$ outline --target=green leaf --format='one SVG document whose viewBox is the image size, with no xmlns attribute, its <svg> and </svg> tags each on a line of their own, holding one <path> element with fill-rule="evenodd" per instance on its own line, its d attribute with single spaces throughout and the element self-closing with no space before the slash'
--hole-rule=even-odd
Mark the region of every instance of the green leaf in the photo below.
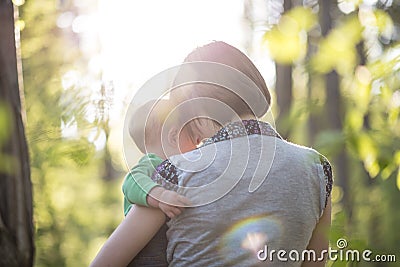
<svg viewBox="0 0 400 267">
<path fill-rule="evenodd" d="M 398 189 L 400 190 L 400 167 L 399 167 L 396 180 L 396 184 Z"/>
<path fill-rule="evenodd" d="M 389 14 L 384 11 L 380 10 L 377 10 L 373 13 L 375 13 L 376 21 L 376 26 L 377 26 L 380 33 L 385 37 L 389 39 L 393 33 L 394 29 L 394 24 Z"/>
<path fill-rule="evenodd" d="M 362 37 L 362 27 L 357 17 L 358 16 L 351 16 L 340 25 L 331 31 L 326 38 L 321 40 L 319 44 L 319 49 L 318 51 L 311 60 L 311 65 L 314 70 L 321 73 L 327 73 L 333 69 L 336 69 L 339 73 L 344 75 L 350 72 L 353 72 L 357 59 L 357 55 L 356 46 L 360 41 Z"/>
<path fill-rule="evenodd" d="M 8 106 L 8 105 L 2 102 L 0 102 L 0 147 L 5 142 L 6 142 L 9 137 L 11 128 L 10 113 Z"/>
<path fill-rule="evenodd" d="M 299 31 L 303 30 L 304 31 L 308 31 L 314 27 L 316 25 L 317 21 L 317 16 L 313 13 L 311 9 L 299 6 L 292 9 L 287 13 L 287 17 L 291 18 L 295 22 L 297 26 L 297 30 Z"/>
<path fill-rule="evenodd" d="M 302 7 L 296 7 L 282 16 L 278 24 L 274 26 L 271 30 L 265 33 L 263 40 L 266 44 L 272 57 L 278 62 L 288 64 L 301 59 L 306 55 L 307 47 L 307 33 L 317 22 L 316 16 L 310 9 Z"/>
</svg>

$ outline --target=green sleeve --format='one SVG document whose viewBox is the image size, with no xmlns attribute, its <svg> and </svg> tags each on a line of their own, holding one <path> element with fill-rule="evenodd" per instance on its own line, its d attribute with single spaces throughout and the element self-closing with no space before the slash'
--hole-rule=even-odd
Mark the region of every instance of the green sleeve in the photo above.
<svg viewBox="0 0 400 267">
<path fill-rule="evenodd" d="M 137 204 L 141 205 L 148 206 L 146 199 L 147 195 L 151 189 L 158 185 L 158 184 L 152 181 L 151 176 L 155 169 L 155 167 L 162 163 L 163 160 L 154 154 L 147 154 L 139 160 L 138 164 L 134 166 L 131 170 L 126 176 L 123 184 L 122 189 L 124 196 L 124 209 L 126 214 L 129 210 L 131 204 Z"/>
</svg>

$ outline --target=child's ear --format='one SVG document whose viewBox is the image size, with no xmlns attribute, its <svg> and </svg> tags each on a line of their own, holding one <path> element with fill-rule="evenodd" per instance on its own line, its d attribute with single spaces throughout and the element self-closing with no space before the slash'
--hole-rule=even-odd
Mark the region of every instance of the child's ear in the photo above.
<svg viewBox="0 0 400 267">
<path fill-rule="evenodd" d="M 202 142 L 204 138 L 203 136 L 199 134 L 195 134 L 194 139 L 196 143 L 195 145 L 197 146 L 198 145 Z"/>
<path fill-rule="evenodd" d="M 204 137 L 201 133 L 197 132 L 192 134 L 195 136 L 192 136 L 192 140 L 194 141 L 196 146 L 200 144 L 203 141 Z"/>
<path fill-rule="evenodd" d="M 169 130 L 168 135 L 168 142 L 169 142 L 171 146 L 176 147 L 178 147 L 179 142 L 178 138 L 179 140 L 179 133 L 177 128 L 175 127 L 173 127 Z"/>
</svg>

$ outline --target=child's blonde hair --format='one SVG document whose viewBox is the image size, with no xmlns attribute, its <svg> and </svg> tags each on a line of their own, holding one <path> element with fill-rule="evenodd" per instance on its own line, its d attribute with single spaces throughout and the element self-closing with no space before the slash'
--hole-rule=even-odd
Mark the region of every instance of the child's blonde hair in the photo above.
<svg viewBox="0 0 400 267">
<path fill-rule="evenodd" d="M 157 100 L 150 100 L 135 110 L 130 120 L 129 129 L 129 134 L 136 145 L 142 153 L 148 153 L 146 147 L 150 145 L 162 147 L 163 137 L 162 139 L 163 130 L 166 134 L 173 126 L 179 129 L 181 133 L 186 132 L 196 146 L 197 140 L 194 138 L 195 134 L 199 135 L 198 131 L 194 132 L 192 130 L 194 121 L 183 121 L 183 117 L 179 112 L 188 112 L 188 109 L 181 109 L 177 108 L 179 102 L 172 99 L 161 99 Z"/>
<path fill-rule="evenodd" d="M 170 100 L 161 99 L 159 100 L 151 100 L 147 102 L 138 108 L 132 115 L 129 125 L 129 133 L 136 145 L 142 153 L 146 153 L 146 145 L 151 144 L 157 145 L 161 143 L 161 135 L 162 127 L 165 121 L 172 109 L 173 105 L 168 101 Z"/>
</svg>

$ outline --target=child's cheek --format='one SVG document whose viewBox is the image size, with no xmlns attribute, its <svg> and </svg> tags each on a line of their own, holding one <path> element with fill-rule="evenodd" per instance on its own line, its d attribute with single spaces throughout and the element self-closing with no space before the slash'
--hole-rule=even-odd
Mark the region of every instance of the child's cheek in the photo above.
<svg viewBox="0 0 400 267">
<path fill-rule="evenodd" d="M 192 150 L 196 148 L 196 146 L 189 140 L 187 140 L 183 138 L 183 139 L 180 140 L 180 151 L 181 153 L 185 153 Z"/>
</svg>

